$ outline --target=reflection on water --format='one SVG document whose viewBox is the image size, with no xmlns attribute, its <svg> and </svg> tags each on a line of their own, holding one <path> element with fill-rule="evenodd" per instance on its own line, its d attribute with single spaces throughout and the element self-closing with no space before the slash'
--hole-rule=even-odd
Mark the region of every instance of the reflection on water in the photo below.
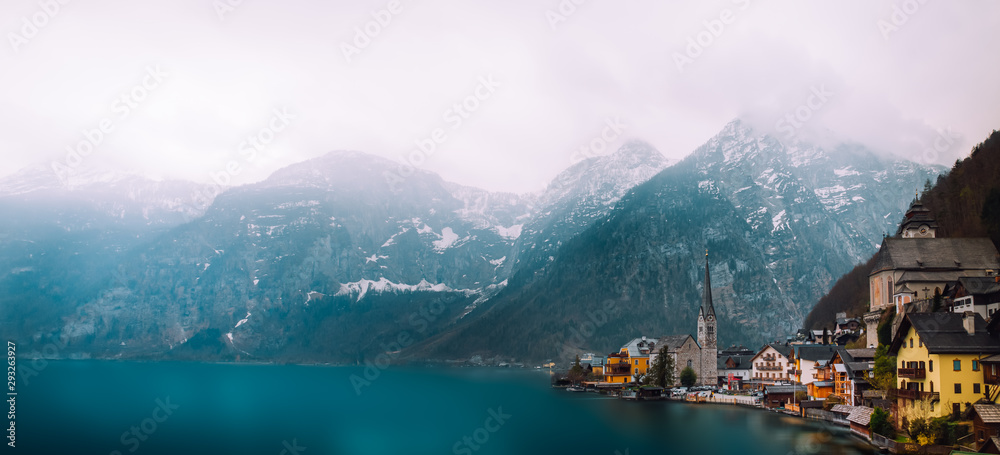
<svg viewBox="0 0 1000 455">
<path fill-rule="evenodd" d="M 623 454 L 741 454 L 794 455 L 875 453 L 844 429 L 764 411 L 731 406 L 669 402 L 628 402 L 587 393 L 570 393 L 549 388 L 547 374 L 535 371 L 496 369 L 390 369 L 384 371 L 358 394 L 350 376 L 363 373 L 359 368 L 80 361 L 55 362 L 20 390 L 18 440 L 24 453 L 128 453 L 131 446 L 122 444 L 122 434 L 149 417 L 155 399 L 169 397 L 179 408 L 142 442 L 135 454 L 218 453 L 261 454 L 277 455 L 295 445 L 308 448 L 301 454 L 530 454 L 534 453 Z M 491 418 L 504 415 L 501 425 Z"/>
</svg>

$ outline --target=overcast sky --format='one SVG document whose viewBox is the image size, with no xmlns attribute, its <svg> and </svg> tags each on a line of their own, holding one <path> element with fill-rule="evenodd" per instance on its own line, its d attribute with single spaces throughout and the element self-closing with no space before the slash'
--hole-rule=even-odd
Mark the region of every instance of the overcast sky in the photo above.
<svg viewBox="0 0 1000 455">
<path fill-rule="evenodd" d="M 110 1 L 5 0 L 0 5 L 0 28 L 7 38 L 0 51 L 0 177 L 35 163 L 67 162 L 67 147 L 89 152 L 84 131 L 106 128 L 106 135 L 88 134 L 98 145 L 84 160 L 84 166 L 111 166 L 165 178 L 184 178 L 207 182 L 233 160 L 240 166 L 233 183 L 256 182 L 282 166 L 335 150 L 361 150 L 437 172 L 449 180 L 496 190 L 521 192 L 538 190 L 581 155 L 576 150 L 610 137 L 612 148 L 630 137 L 645 140 L 673 159 L 685 156 L 737 116 L 782 135 L 791 130 L 779 121 L 788 113 L 809 119 L 793 130 L 798 138 L 822 131 L 887 152 L 949 164 L 1000 125 L 1000 1 L 777 1 L 773 0 L 669 1 L 550 0 L 299 1 L 230 0 Z M 412 153 L 416 141 L 436 137 L 440 140 L 430 157 Z M 272 142 L 256 150 L 240 144 L 252 133 Z"/>
</svg>

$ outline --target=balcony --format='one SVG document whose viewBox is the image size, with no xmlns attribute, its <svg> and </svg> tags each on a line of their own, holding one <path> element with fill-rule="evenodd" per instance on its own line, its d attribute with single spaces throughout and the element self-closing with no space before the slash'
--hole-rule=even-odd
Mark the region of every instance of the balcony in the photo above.
<svg viewBox="0 0 1000 455">
<path fill-rule="evenodd" d="M 897 376 L 901 378 L 916 379 L 924 379 L 926 376 L 926 368 L 897 368 Z"/>
<path fill-rule="evenodd" d="M 605 374 L 610 375 L 630 375 L 632 371 L 631 369 L 631 365 L 627 364 L 610 364 L 605 367 Z"/>
<path fill-rule="evenodd" d="M 898 399 L 899 398 L 917 400 L 921 400 L 940 401 L 939 392 L 923 392 L 914 390 L 904 389 L 896 389 Z"/>
<path fill-rule="evenodd" d="M 780 371 L 784 368 L 776 365 L 772 366 L 768 366 L 764 365 L 766 366 L 761 366 L 757 367 L 758 370 L 765 371 Z"/>
</svg>

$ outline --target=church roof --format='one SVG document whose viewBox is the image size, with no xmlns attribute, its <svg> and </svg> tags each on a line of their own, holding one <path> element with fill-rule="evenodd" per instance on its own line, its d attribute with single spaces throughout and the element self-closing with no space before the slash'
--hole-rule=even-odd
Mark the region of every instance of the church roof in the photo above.
<svg viewBox="0 0 1000 455">
<path fill-rule="evenodd" d="M 657 342 L 657 350 L 663 346 L 667 346 L 669 351 L 674 351 L 684 345 L 688 338 L 694 338 L 690 335 L 669 335 L 660 337 Z"/>
<path fill-rule="evenodd" d="M 714 318 L 716 317 L 712 301 L 712 300 L 708 255 L 706 251 L 705 274 L 703 301 L 698 315 L 706 317 L 710 315 Z"/>
<path fill-rule="evenodd" d="M 997 249 L 989 238 L 891 238 L 885 238 L 876 258 L 875 264 L 870 274 L 892 269 L 927 270 L 949 270 L 953 271 L 975 269 L 1000 269 Z"/>
</svg>

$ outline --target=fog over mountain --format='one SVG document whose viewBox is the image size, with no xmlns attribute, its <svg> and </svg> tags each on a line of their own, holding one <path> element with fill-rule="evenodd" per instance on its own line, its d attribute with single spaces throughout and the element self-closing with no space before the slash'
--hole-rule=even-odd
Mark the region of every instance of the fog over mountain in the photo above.
<svg viewBox="0 0 1000 455">
<path fill-rule="evenodd" d="M 189 195 L 211 188 L 183 182 L 161 182 L 111 173 L 78 176 L 72 183 L 32 168 L 0 181 L 0 203 L 12 214 L 0 228 L 0 254 L 11 267 L 0 279 L 0 321 L 39 346 L 51 340 L 67 340 L 62 356 L 285 360 L 344 363 L 358 361 L 385 350 L 382 344 L 405 332 L 410 340 L 399 359 L 454 359 L 480 355 L 542 360 L 584 349 L 610 349 L 632 334 L 690 333 L 701 293 L 699 272 L 706 246 L 710 251 L 722 343 L 756 343 L 791 332 L 837 277 L 874 251 L 881 236 L 903 212 L 912 190 L 942 170 L 875 154 L 858 145 L 843 144 L 831 149 L 800 143 L 791 146 L 736 119 L 682 162 L 670 161 L 647 143 L 631 140 L 611 154 L 587 158 L 567 168 L 541 192 L 529 194 L 498 193 L 447 182 L 431 172 L 417 171 L 398 182 L 383 175 L 396 163 L 364 152 L 334 152 L 280 169 L 262 182 L 228 189 L 194 214 Z M 587 313 L 615 301 L 609 320 L 580 345 L 567 346 L 566 339 Z"/>
</svg>

